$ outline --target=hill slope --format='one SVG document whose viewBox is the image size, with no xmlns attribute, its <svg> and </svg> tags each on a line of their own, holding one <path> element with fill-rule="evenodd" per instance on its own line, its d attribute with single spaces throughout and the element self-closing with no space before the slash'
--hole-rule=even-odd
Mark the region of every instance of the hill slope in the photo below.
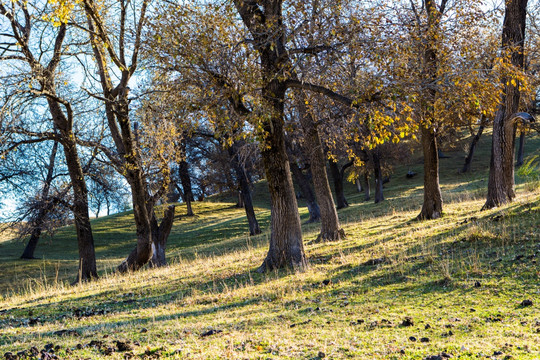
<svg viewBox="0 0 540 360">
<path fill-rule="evenodd" d="M 253 272 L 263 259 L 267 248 L 269 211 L 264 200 L 257 201 L 257 213 L 266 232 L 256 237 L 249 238 L 243 212 L 223 197 L 195 205 L 196 217 L 182 217 L 185 210 L 182 206 L 169 242 L 168 256 L 172 265 L 163 269 L 151 269 L 124 276 L 109 275 L 135 243 L 131 213 L 125 213 L 93 221 L 102 280 L 72 287 L 64 283 L 72 278 L 76 267 L 76 243 L 72 228 L 63 228 L 53 240 L 44 241 L 37 251 L 45 259 L 35 262 L 16 260 L 23 246 L 10 240 L 0 243 L 0 263 L 2 294 L 0 298 L 0 353 L 30 351 L 30 347 L 53 349 L 60 358 L 101 358 L 122 359 L 130 356 L 211 359 L 223 358 L 284 359 L 358 358 L 363 359 L 423 359 L 432 355 L 452 354 L 453 358 L 472 359 L 490 356 L 497 358 L 534 359 L 540 356 L 539 266 L 536 258 L 540 251 L 540 190 L 518 178 L 517 201 L 503 208 L 479 213 L 485 197 L 489 143 L 487 137 L 482 140 L 471 174 L 458 175 L 457 171 L 462 165 L 462 152 L 449 152 L 450 158 L 441 161 L 441 181 L 445 205 L 445 216 L 440 220 L 421 222 L 412 221 L 419 211 L 422 199 L 421 163 L 417 161 L 398 169 L 385 190 L 386 201 L 380 204 L 361 202 L 362 196 L 349 187 L 347 195 L 351 206 L 339 213 L 348 237 L 337 243 L 314 243 L 318 228 L 317 223 L 303 226 L 310 269 L 303 273 L 278 272 L 259 274 Z M 527 154 L 539 153 L 539 137 L 527 142 Z M 404 175 L 410 167 L 421 175 L 407 181 Z M 257 189 L 258 199 L 264 199 L 264 188 Z M 301 208 L 302 216 L 307 219 L 306 208 Z"/>
</svg>

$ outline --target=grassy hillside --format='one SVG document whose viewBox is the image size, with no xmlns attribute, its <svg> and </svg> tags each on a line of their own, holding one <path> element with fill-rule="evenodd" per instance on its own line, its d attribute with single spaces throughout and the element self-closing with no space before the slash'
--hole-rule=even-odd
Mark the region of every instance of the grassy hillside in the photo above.
<svg viewBox="0 0 540 360">
<path fill-rule="evenodd" d="M 444 359 L 446 354 L 458 359 L 536 359 L 540 357 L 540 267 L 537 262 L 540 249 L 540 188 L 517 176 L 517 199 L 512 205 L 480 213 L 486 193 L 490 138 L 482 138 L 471 174 L 457 174 L 463 163 L 463 151 L 446 152 L 451 158 L 441 160 L 441 183 L 445 205 L 445 216 L 438 220 L 422 222 L 412 221 L 420 210 L 422 199 L 422 163 L 416 159 L 398 168 L 384 191 L 387 200 L 378 205 L 368 202 L 349 185 L 347 197 L 352 206 L 339 212 L 348 238 L 337 243 L 314 243 L 319 225 L 313 224 L 303 226 L 310 268 L 301 274 L 282 271 L 265 274 L 254 273 L 267 251 L 269 212 L 264 184 L 256 189 L 257 211 L 264 233 L 256 237 L 248 237 L 244 211 L 234 207 L 234 201 L 223 196 L 195 205 L 196 217 L 184 217 L 185 208 L 180 205 L 168 246 L 169 268 L 148 270 L 117 277 L 111 271 L 135 244 L 132 214 L 124 213 L 93 221 L 101 281 L 69 287 L 77 267 L 77 251 L 73 228 L 64 228 L 52 239 L 45 239 L 37 250 L 38 261 L 18 261 L 23 244 L 7 239 L 0 240 L 0 354 L 46 350 L 62 358 L 123 358 L 234 359 L 426 359 Z M 527 139 L 526 154 L 540 154 L 540 138 Z M 414 179 L 404 178 L 409 168 L 419 173 Z M 302 219 L 307 219 L 307 209 L 301 208 Z"/>
</svg>

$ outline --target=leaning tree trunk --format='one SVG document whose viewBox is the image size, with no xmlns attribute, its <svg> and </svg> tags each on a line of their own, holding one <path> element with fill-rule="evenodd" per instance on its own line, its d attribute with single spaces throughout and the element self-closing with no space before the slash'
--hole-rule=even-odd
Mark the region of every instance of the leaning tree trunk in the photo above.
<svg viewBox="0 0 540 360">
<path fill-rule="evenodd" d="M 302 196 L 305 200 L 310 216 L 308 223 L 319 222 L 321 217 L 320 209 L 318 204 L 314 193 L 310 185 L 309 181 L 307 177 L 296 163 L 292 161 L 289 162 L 292 174 L 299 189 Z"/>
<path fill-rule="evenodd" d="M 437 139 L 433 128 L 421 127 L 422 135 L 422 145 L 424 157 L 424 200 L 421 212 L 418 216 L 419 219 L 434 219 L 439 218 L 442 214 L 442 196 L 439 184 L 439 163 L 437 147 Z"/>
<path fill-rule="evenodd" d="M 469 147 L 469 149 L 467 157 L 465 158 L 465 162 L 463 167 L 461 171 L 461 173 L 465 173 L 469 171 L 470 171 L 471 164 L 474 153 L 477 145 L 484 130 L 485 126 L 485 116 L 482 115 L 481 122 L 478 131 L 473 138 Z"/>
<path fill-rule="evenodd" d="M 525 134 L 522 130 L 520 133 L 520 134 L 518 150 L 517 154 L 516 167 L 520 167 L 524 162 L 524 148 Z"/>
<path fill-rule="evenodd" d="M 73 189 L 74 198 L 73 205 L 74 218 L 78 241 L 79 255 L 79 266 L 78 281 L 85 281 L 98 277 L 97 272 L 96 261 L 93 236 L 89 216 L 88 197 L 88 193 L 82 169 L 80 165 L 73 133 L 70 131 L 64 135 L 65 139 L 73 139 L 73 141 L 64 141 L 64 154 Z"/>
<path fill-rule="evenodd" d="M 492 145 L 487 199 L 482 209 L 490 209 L 511 202 L 515 196 L 514 189 L 514 154 L 516 131 L 516 125 L 511 116 L 518 111 L 520 96 L 520 80 L 506 77 L 502 81 L 505 90 L 493 123 Z M 502 43 L 503 52 L 507 50 L 511 52 L 511 65 L 519 70 L 523 69 L 524 61 L 523 53 L 525 33 L 527 0 L 507 0 L 505 7 L 505 17 L 503 22 Z"/>
<path fill-rule="evenodd" d="M 49 200 L 49 195 L 52 179 L 53 181 L 55 161 L 59 142 L 55 141 L 52 148 L 47 169 L 47 173 L 41 194 L 40 200 L 41 204 L 35 219 L 32 220 L 32 229 L 30 238 L 21 256 L 21 259 L 35 259 L 34 254 L 41 235 L 43 226 L 45 222 L 45 219 L 49 211 L 51 211 L 51 206 Z"/>
<path fill-rule="evenodd" d="M 175 205 L 170 205 L 165 212 L 161 223 L 159 226 L 154 212 L 151 221 L 153 241 L 153 252 L 152 259 L 149 264 L 152 267 L 161 267 L 167 265 L 166 257 L 165 253 L 167 240 L 171 231 L 173 224 L 175 212 Z"/>
<path fill-rule="evenodd" d="M 343 178 L 342 178 L 340 169 L 338 163 L 333 161 L 334 160 L 329 160 L 329 166 L 332 176 L 334 184 L 334 188 L 336 195 L 337 209 L 341 209 L 349 206 L 344 194 Z"/>
<path fill-rule="evenodd" d="M 326 169 L 326 159 L 315 120 L 305 107 L 306 97 L 302 89 L 300 91 L 299 106 L 300 114 L 299 118 L 304 133 L 306 145 L 305 148 L 308 153 L 315 193 L 320 210 L 321 218 L 321 231 L 317 240 L 328 241 L 332 241 L 339 240 L 345 237 L 345 232 L 341 227 L 330 187 Z M 340 180 L 341 200 L 346 202 L 343 192 L 343 177 L 340 171 Z"/>
<path fill-rule="evenodd" d="M 48 99 L 49 109 L 56 127 L 61 136 L 65 159 L 72 186 L 74 198 L 72 207 L 78 242 L 79 258 L 79 268 L 76 282 L 90 280 L 98 277 L 97 270 L 93 236 L 89 217 L 88 192 L 83 171 L 78 155 L 75 135 L 72 130 L 72 119 L 67 119 L 62 111 L 60 105 L 52 99 Z M 49 90 L 54 94 L 54 88 L 52 85 Z"/>
<path fill-rule="evenodd" d="M 239 202 L 242 201 L 246 213 L 250 234 L 252 236 L 262 233 L 256 217 L 254 210 L 249 182 L 245 169 L 240 162 L 238 158 L 238 146 L 234 140 L 232 146 L 228 146 L 228 153 L 240 188 L 239 197 Z"/>
<path fill-rule="evenodd" d="M 379 150 L 375 149 L 372 154 L 375 182 L 375 198 L 374 203 L 378 203 L 384 200 L 383 189 L 383 180 L 381 167 L 380 160 Z"/>
</svg>

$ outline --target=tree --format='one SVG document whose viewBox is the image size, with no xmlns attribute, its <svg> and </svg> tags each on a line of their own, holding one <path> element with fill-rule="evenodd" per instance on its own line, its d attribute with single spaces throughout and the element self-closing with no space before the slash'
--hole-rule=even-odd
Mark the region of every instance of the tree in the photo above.
<svg viewBox="0 0 540 360">
<path fill-rule="evenodd" d="M 502 77 L 502 85 L 504 89 L 504 94 L 501 99 L 501 103 L 493 121 L 493 134 L 487 199 L 482 209 L 488 209 L 502 205 L 512 201 L 515 196 L 514 189 L 514 159 L 516 128 L 516 114 L 519 108 L 520 96 L 520 87 L 525 86 L 524 80 L 520 74 L 524 66 L 524 48 L 527 6 L 528 0 L 507 0 L 505 4 L 505 14 L 502 33 L 502 50 L 507 57 L 505 59 L 513 70 Z"/>
<path fill-rule="evenodd" d="M 99 77 L 101 94 L 93 96 L 103 101 L 108 127 L 116 149 L 115 153 L 102 148 L 116 167 L 125 177 L 130 186 L 137 234 L 137 246 L 118 267 L 118 271 L 122 272 L 138 270 L 151 260 L 155 246 L 162 246 L 162 244 L 154 244 L 155 237 L 165 239 L 169 232 L 175 210 L 168 211 L 160 226 L 156 226 L 156 218 L 154 207 L 158 200 L 165 192 L 169 182 L 169 163 L 159 151 L 164 150 L 162 146 L 145 148 L 149 150 L 157 150 L 153 154 L 159 161 L 158 171 L 161 179 L 155 192 L 150 193 L 143 165 L 141 151 L 133 130 L 130 112 L 131 108 L 129 95 L 130 89 L 128 85 L 139 65 L 139 54 L 141 47 L 141 36 L 147 19 L 146 14 L 150 0 L 145 0 L 131 4 L 124 0 L 118 2 L 117 13 L 106 10 L 98 2 L 91 0 L 83 0 L 81 4 L 86 18 L 88 36 L 93 49 L 93 57 Z M 106 14 L 117 14 L 115 27 L 109 27 L 105 19 Z M 114 83 L 112 74 L 118 74 L 118 81 Z M 128 26 L 132 26 L 133 32 L 126 33 Z M 133 16 L 134 21 L 131 25 L 129 21 Z M 150 125 L 147 130 L 156 128 Z M 127 54 L 131 54 L 128 62 Z"/>
<path fill-rule="evenodd" d="M 62 144 L 74 196 L 73 201 L 73 213 L 77 235 L 79 251 L 79 269 L 78 280 L 83 281 L 98 277 L 97 272 L 93 236 L 89 219 L 88 192 L 77 148 L 77 137 L 73 130 L 75 114 L 70 100 L 63 96 L 57 91 L 59 80 L 59 66 L 65 54 L 68 45 L 64 44 L 67 32 L 67 22 L 61 18 L 53 20 L 58 23 L 58 27 L 53 27 L 52 21 L 41 21 L 41 36 L 51 36 L 53 46 L 49 51 L 35 44 L 41 44 L 45 38 L 34 39 L 32 29 L 40 21 L 42 16 L 55 18 L 47 4 L 39 3 L 36 7 L 30 8 L 36 12 L 32 14 L 26 2 L 10 2 L 11 7 L 0 1 L 0 13 L 10 24 L 10 32 L 2 35 L 9 39 L 4 48 L 1 60 L 22 62 L 27 66 L 30 83 L 25 85 L 29 87 L 28 93 L 44 98 L 56 129 L 58 133 L 27 131 L 22 131 L 27 135 L 43 139 L 56 140 Z M 38 89 L 33 89 L 34 84 L 38 85 Z M 15 142 L 14 147 L 18 146 Z"/>
</svg>

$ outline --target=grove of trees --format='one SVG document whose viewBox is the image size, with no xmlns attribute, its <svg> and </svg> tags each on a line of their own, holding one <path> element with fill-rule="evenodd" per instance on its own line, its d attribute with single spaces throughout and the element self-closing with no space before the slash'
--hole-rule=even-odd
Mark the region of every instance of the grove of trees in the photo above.
<svg viewBox="0 0 540 360">
<path fill-rule="evenodd" d="M 176 200 L 187 204 L 187 216 L 197 215 L 192 204 L 218 192 L 230 191 L 246 211 L 246 230 L 251 235 L 262 233 L 252 195 L 255 182 L 265 179 L 270 196 L 271 220 L 268 252 L 258 270 L 262 272 L 285 267 L 300 270 L 307 268 L 297 197 L 307 203 L 311 222 L 320 222 L 318 241 L 340 241 L 347 236 L 340 223 L 337 211 L 349 205 L 342 187 L 350 180 L 370 199 L 370 180 L 374 185 L 374 202 L 384 202 L 383 183 L 391 179 L 392 168 L 416 152 L 423 158 L 423 204 L 416 219 L 424 221 L 445 216 L 438 168 L 442 145 L 450 147 L 469 131 L 472 136 L 462 172 L 474 169 L 473 153 L 482 134 L 492 128 L 492 152 L 485 210 L 513 201 L 516 133 L 520 131 L 521 150 L 528 130 L 539 128 L 535 121 L 538 64 L 537 4 L 528 5 L 528 0 L 508 0 L 496 3 L 473 0 L 427 0 L 371 1 L 193 0 L 0 0 L 0 187 L 4 201 L 11 197 L 17 207 L 3 217 L 12 225 L 18 223 L 27 244 L 21 258 L 32 259 L 40 236 L 72 221 L 76 227 L 79 252 L 78 282 L 98 278 L 90 217 L 133 208 L 137 243 L 116 269 L 120 272 L 135 271 L 145 266 L 165 266 L 167 239 L 174 222 Z M 157 208 L 169 204 L 164 212 Z"/>
</svg>

